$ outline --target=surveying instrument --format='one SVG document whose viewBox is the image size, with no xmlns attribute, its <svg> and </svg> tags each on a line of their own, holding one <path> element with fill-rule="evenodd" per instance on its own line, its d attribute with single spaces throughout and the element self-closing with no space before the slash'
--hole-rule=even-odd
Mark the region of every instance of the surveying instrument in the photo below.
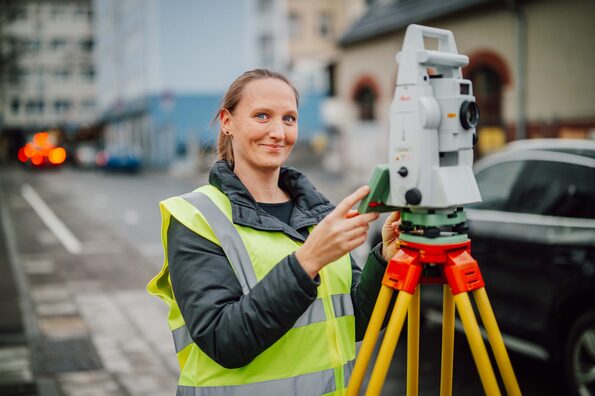
<svg viewBox="0 0 595 396">
<path fill-rule="evenodd" d="M 473 294 L 507 393 L 515 396 L 521 393 L 489 301 L 478 264 L 470 254 L 471 244 L 467 234 L 466 218 L 463 205 L 482 201 L 472 170 L 473 146 L 477 139 L 476 128 L 479 118 L 479 110 L 473 95 L 471 81 L 462 78 L 461 67 L 468 64 L 468 56 L 458 54 L 452 31 L 411 24 L 406 31 L 402 49 L 395 57 L 399 66 L 396 90 L 390 111 L 389 165 L 377 165 L 370 183 L 371 192 L 360 204 L 359 213 L 401 211 L 400 235 L 397 244 L 401 247 L 388 264 L 371 318 L 348 386 L 347 395 L 354 396 L 359 394 L 365 373 L 394 291 L 399 291 L 370 379 L 366 395 L 380 395 L 406 316 L 408 320 L 407 367 L 407 396 L 418 395 L 420 284 L 443 284 L 443 306 L 441 376 L 440 394 L 444 396 L 452 394 L 455 306 L 461 319 L 483 388 L 488 396 L 501 394 L 468 293 Z M 424 38 L 438 41 L 438 50 L 425 49 Z M 433 68 L 435 73 L 429 74 L 427 68 Z"/>
</svg>

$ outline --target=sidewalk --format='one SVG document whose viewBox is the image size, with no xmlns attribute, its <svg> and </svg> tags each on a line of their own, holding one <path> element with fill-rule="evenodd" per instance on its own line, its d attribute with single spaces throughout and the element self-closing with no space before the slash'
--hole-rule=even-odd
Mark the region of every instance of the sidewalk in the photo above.
<svg viewBox="0 0 595 396">
<path fill-rule="evenodd" d="M 70 254 L 57 239 L 23 197 L 19 181 L 3 176 L 0 195 L 2 223 L 0 230 L 0 241 L 5 242 L 7 253 L 2 255 L 2 271 L 10 266 L 14 273 L 21 298 L 21 311 L 25 325 L 21 342 L 6 342 L 6 332 L 0 333 L 0 395 L 75 395 L 79 396 L 120 395 L 175 395 L 178 371 L 171 334 L 166 326 L 166 306 L 146 293 L 145 285 L 156 270 L 134 248 L 115 236 L 109 229 L 91 221 L 69 204 L 66 194 L 44 197 L 56 214 L 83 243 L 81 254 Z"/>
</svg>

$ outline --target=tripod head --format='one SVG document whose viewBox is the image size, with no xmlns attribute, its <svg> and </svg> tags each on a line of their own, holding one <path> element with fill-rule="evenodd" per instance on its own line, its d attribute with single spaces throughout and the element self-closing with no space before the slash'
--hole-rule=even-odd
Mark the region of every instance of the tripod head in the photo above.
<svg viewBox="0 0 595 396">
<path fill-rule="evenodd" d="M 377 166 L 370 183 L 371 192 L 360 205 L 359 213 L 374 211 L 383 212 L 406 208 L 410 212 L 426 213 L 430 210 L 454 210 L 463 205 L 481 201 L 479 190 L 472 171 L 473 155 L 473 146 L 477 139 L 476 128 L 479 118 L 479 109 L 474 99 L 471 81 L 462 78 L 461 66 L 468 64 L 468 56 L 458 54 L 452 31 L 411 24 L 406 31 L 402 49 L 395 57 L 399 66 L 397 84 L 389 116 L 390 129 L 389 164 Z M 438 50 L 425 49 L 424 37 L 438 39 Z M 435 68 L 436 73 L 430 75 L 427 68 Z"/>
</svg>

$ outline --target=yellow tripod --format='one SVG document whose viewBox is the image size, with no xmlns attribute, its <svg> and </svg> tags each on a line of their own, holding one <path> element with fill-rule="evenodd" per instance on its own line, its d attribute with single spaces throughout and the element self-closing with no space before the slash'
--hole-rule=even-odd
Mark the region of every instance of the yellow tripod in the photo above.
<svg viewBox="0 0 595 396">
<path fill-rule="evenodd" d="M 486 396 L 500 395 L 500 390 L 468 294 L 472 291 L 508 395 L 522 395 L 485 290 L 483 281 L 477 262 L 470 254 L 470 239 L 463 242 L 442 244 L 432 243 L 418 243 L 405 241 L 400 237 L 400 249 L 388 264 L 377 300 L 348 386 L 347 396 L 355 396 L 359 393 L 366 370 L 394 291 L 399 291 L 370 380 L 366 395 L 380 395 L 406 316 L 408 316 L 407 383 L 407 396 L 418 395 L 419 350 L 420 283 L 444 283 L 441 378 L 440 396 L 452 395 L 455 307 L 458 310 Z M 424 266 L 442 267 L 440 279 L 422 277 Z"/>
</svg>

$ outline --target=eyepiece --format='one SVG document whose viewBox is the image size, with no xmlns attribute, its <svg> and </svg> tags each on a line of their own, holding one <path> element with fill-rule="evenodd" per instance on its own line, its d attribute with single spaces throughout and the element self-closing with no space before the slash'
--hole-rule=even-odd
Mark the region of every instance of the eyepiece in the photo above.
<svg viewBox="0 0 595 396">
<path fill-rule="evenodd" d="M 463 128 L 467 130 L 476 127 L 478 123 L 480 114 L 479 108 L 476 102 L 464 101 L 461 106 L 460 113 L 460 120 Z"/>
</svg>

